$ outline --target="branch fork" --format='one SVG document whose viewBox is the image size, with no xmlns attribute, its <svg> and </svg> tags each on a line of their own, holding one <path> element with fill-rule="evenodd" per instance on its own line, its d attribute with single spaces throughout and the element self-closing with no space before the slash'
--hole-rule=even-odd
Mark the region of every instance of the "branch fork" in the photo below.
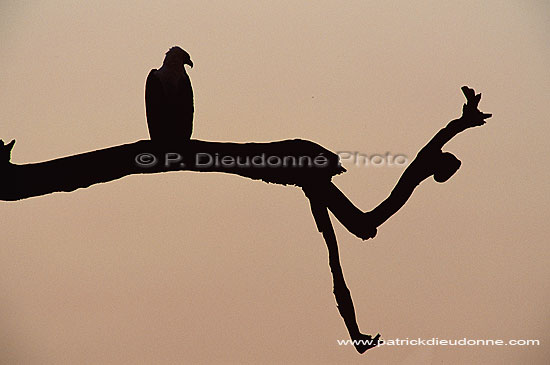
<svg viewBox="0 0 550 365">
<path fill-rule="evenodd" d="M 346 285 L 340 263 L 337 242 L 328 210 L 353 234 L 364 240 L 374 238 L 379 227 L 403 206 L 421 182 L 431 176 L 439 183 L 445 182 L 459 169 L 461 162 L 451 153 L 442 151 L 443 146 L 456 135 L 466 129 L 483 125 L 492 114 L 483 113 L 478 108 L 481 96 L 465 85 L 462 89 L 467 101 L 462 108 L 462 116 L 450 122 L 433 137 L 418 153 L 416 157 L 406 169 L 388 197 L 372 210 L 364 212 L 355 206 L 331 181 L 332 177 L 346 171 L 339 163 L 337 155 L 310 141 L 300 140 L 290 140 L 265 143 L 227 143 L 192 140 L 181 146 L 160 146 L 150 141 L 141 141 L 39 163 L 19 165 L 10 163 L 14 140 L 7 144 L 0 140 L 0 172 L 3 176 L 0 180 L 0 200 L 18 200 L 63 191 L 71 191 L 114 180 L 133 174 L 155 173 L 178 170 L 230 173 L 267 182 L 301 187 L 309 200 L 314 220 L 326 243 L 329 255 L 329 265 L 332 273 L 334 293 L 338 308 L 358 352 L 362 353 L 378 344 L 381 335 L 373 336 L 360 333 L 350 292 Z M 299 159 L 305 156 L 314 159 L 322 155 L 327 163 L 321 167 L 310 168 L 293 166 L 272 168 L 215 166 L 203 168 L 192 158 L 200 153 L 226 155 L 244 159 L 266 154 L 280 160 L 289 157 Z M 171 162 L 179 163 L 169 167 L 167 157 L 163 164 L 154 162 L 171 154 Z M 147 159 L 138 160 L 140 156 Z"/>
</svg>

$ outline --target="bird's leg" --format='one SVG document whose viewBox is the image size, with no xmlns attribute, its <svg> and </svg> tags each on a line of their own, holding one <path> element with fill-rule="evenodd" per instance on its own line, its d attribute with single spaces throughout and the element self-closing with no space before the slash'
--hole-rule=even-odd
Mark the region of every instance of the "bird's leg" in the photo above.
<svg viewBox="0 0 550 365">
<path fill-rule="evenodd" d="M 367 350 L 377 345 L 380 338 L 379 333 L 374 337 L 361 333 L 358 326 L 353 303 L 350 292 L 345 282 L 342 269 L 340 264 L 338 248 L 336 237 L 329 217 L 327 208 L 324 204 L 322 200 L 317 199 L 317 194 L 311 189 L 304 189 L 305 192 L 309 199 L 312 212 L 318 229 L 322 234 L 325 240 L 328 250 L 329 256 L 329 265 L 332 273 L 333 283 L 333 291 L 339 312 L 344 321 L 351 339 L 354 341 L 354 346 L 359 353 L 363 353 Z"/>
</svg>

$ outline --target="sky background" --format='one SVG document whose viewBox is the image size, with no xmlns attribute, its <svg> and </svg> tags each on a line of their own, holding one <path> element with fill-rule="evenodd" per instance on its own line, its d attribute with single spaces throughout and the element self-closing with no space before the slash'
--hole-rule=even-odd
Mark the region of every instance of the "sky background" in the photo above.
<svg viewBox="0 0 550 365">
<path fill-rule="evenodd" d="M 539 339 L 540 347 L 475 347 L 385 346 L 360 355 L 350 346 L 338 346 L 337 340 L 349 338 L 334 300 L 325 244 L 317 231 L 302 190 L 220 174 L 181 172 L 134 176 L 69 193 L 58 193 L 17 202 L 0 202 L 0 363 L 42 364 L 231 363 L 368 363 L 543 364 L 550 356 L 549 186 L 550 24 L 550 4 L 545 1 L 314 1 L 220 1 L 198 2 L 102 1 L 88 2 L 60 1 L 2 1 L 0 8 L 0 139 L 17 141 L 11 158 L 14 163 L 37 162 L 148 138 L 144 105 L 144 81 L 150 69 L 160 67 L 167 48 L 178 44 L 189 52 L 196 66 L 189 73 L 195 93 L 195 124 L 193 138 L 217 141 L 266 141 L 295 138 L 310 139 L 333 151 L 404 154 L 411 158 L 446 122 L 459 116 L 464 99 L 459 87 L 467 85 L 484 94 L 479 108 L 494 115 L 484 127 L 466 131 L 445 146 L 463 162 L 460 171 L 444 185 L 428 179 L 417 189 L 406 206 L 381 227 L 375 240 L 361 242 L 333 219 L 341 251 L 341 261 L 362 331 L 387 338 L 492 339 Z M 348 172 L 333 180 L 361 210 L 370 210 L 386 197 L 403 171 L 403 166 L 364 167 L 344 162 Z"/>
</svg>

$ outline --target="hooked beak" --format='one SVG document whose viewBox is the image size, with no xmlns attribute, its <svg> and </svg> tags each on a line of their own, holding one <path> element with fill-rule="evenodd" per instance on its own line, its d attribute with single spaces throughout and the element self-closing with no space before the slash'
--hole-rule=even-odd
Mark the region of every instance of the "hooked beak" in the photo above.
<svg viewBox="0 0 550 365">
<path fill-rule="evenodd" d="M 188 64 L 192 69 L 193 67 L 193 63 L 190 59 L 184 64 Z"/>
</svg>

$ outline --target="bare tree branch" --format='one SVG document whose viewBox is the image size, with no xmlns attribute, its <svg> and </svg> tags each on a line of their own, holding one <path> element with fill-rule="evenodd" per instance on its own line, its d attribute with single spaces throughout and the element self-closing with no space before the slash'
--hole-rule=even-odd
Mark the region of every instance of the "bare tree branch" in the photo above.
<svg viewBox="0 0 550 365">
<path fill-rule="evenodd" d="M 58 192 L 67 192 L 118 179 L 128 175 L 174 171 L 218 172 L 234 174 L 271 183 L 301 186 L 310 181 L 329 181 L 335 175 L 345 171 L 336 154 L 311 141 L 297 139 L 265 143 L 231 143 L 191 140 L 184 144 L 171 146 L 159 145 L 147 140 L 108 148 L 43 162 L 20 165 L 9 163 L 9 155 L 14 142 L 7 145 L 0 143 L 0 200 L 18 200 Z"/>
<path fill-rule="evenodd" d="M 315 221 L 326 242 L 329 253 L 329 264 L 333 277 L 334 293 L 339 311 L 358 352 L 362 353 L 376 345 L 381 335 L 373 337 L 360 333 L 350 292 L 346 285 L 340 264 L 337 241 L 327 209 L 352 233 L 363 239 L 375 238 L 378 228 L 403 206 L 421 182 L 431 176 L 439 183 L 447 181 L 458 169 L 461 163 L 453 154 L 442 151 L 443 146 L 459 133 L 469 128 L 483 125 L 493 115 L 483 113 L 477 108 L 482 94 L 475 94 L 474 90 L 464 86 L 462 90 L 468 102 L 463 106 L 461 117 L 450 122 L 433 137 L 418 153 L 416 157 L 404 172 L 388 197 L 371 211 L 363 212 L 352 203 L 331 181 L 332 177 L 346 170 L 340 165 L 337 155 L 310 141 L 296 139 L 266 143 L 227 143 L 192 140 L 182 145 L 161 146 L 150 141 L 141 141 L 44 162 L 20 165 L 10 163 L 11 151 L 15 141 L 5 144 L 0 139 L 0 200 L 18 200 L 63 191 L 67 192 L 118 179 L 128 175 L 184 170 L 203 172 L 223 172 L 272 183 L 301 186 L 309 200 Z"/>
<path fill-rule="evenodd" d="M 315 182 L 317 186 L 322 185 L 323 189 L 317 189 L 313 191 L 319 191 L 317 199 L 321 198 L 336 217 L 348 230 L 360 238 L 367 239 L 375 237 L 378 227 L 386 221 L 402 207 L 410 197 L 417 186 L 424 180 L 431 176 L 439 183 L 445 182 L 459 169 L 461 162 L 452 154 L 441 150 L 445 144 L 459 133 L 467 129 L 485 124 L 485 120 L 493 115 L 483 113 L 477 109 L 482 94 L 475 94 L 474 90 L 464 86 L 462 89 L 467 99 L 467 103 L 463 107 L 463 115 L 458 119 L 453 120 L 436 134 L 420 151 L 404 172 L 388 197 L 371 211 L 363 212 L 358 208 L 330 181 Z"/>
<path fill-rule="evenodd" d="M 459 133 L 469 128 L 483 125 L 491 115 L 480 112 L 477 108 L 482 94 L 475 95 L 475 91 L 465 86 L 462 89 L 467 99 L 467 103 L 463 107 L 463 114 L 461 118 L 452 121 L 444 128 L 439 131 L 417 155 L 417 156 L 404 172 L 388 198 L 371 211 L 364 213 L 351 202 L 331 181 L 322 181 L 302 187 L 309 200 L 314 218 L 318 228 L 325 240 L 329 254 L 329 265 L 333 279 L 333 290 L 339 312 L 342 317 L 356 349 L 359 353 L 363 353 L 369 349 L 377 346 L 381 334 L 377 334 L 374 338 L 370 335 L 361 333 L 358 326 L 351 294 L 345 282 L 343 273 L 340 263 L 336 237 L 327 211 L 327 207 L 350 232 L 363 239 L 373 238 L 377 232 L 377 228 L 401 208 L 409 198 L 414 190 L 424 179 L 433 176 L 436 181 L 441 183 L 448 180 L 460 167 L 460 161 L 453 155 L 447 152 L 442 152 L 441 148 L 451 139 Z"/>
</svg>

